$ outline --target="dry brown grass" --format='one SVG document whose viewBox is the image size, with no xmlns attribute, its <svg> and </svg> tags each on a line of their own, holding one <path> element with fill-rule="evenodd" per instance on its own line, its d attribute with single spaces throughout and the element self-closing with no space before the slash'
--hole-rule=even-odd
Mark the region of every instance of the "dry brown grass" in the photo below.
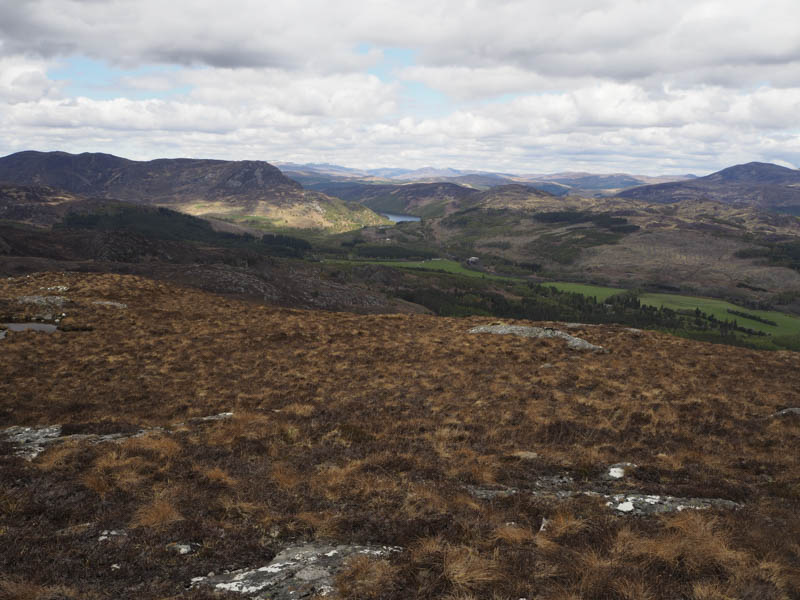
<svg viewBox="0 0 800 600">
<path fill-rule="evenodd" d="M 137 510 L 130 524 L 133 527 L 147 527 L 157 529 L 162 528 L 175 523 L 184 519 L 176 507 L 173 499 L 167 493 L 160 493 L 157 497 Z"/>
<path fill-rule="evenodd" d="M 313 415 L 315 411 L 314 405 L 305 403 L 293 403 L 286 406 L 282 410 L 287 413 L 298 417 L 307 418 Z"/>
<path fill-rule="evenodd" d="M 466 329 L 486 319 L 391 318 L 272 309 L 128 277 L 66 274 L 0 281 L 0 297 L 33 294 L 52 284 L 70 285 L 76 316 L 92 321 L 93 330 L 4 339 L 0 375 L 0 418 L 5 426 L 61 423 L 78 431 L 133 431 L 153 425 L 169 429 L 116 443 L 73 442 L 53 446 L 30 464 L 12 456 L 9 446 L 0 449 L 0 574 L 45 588 L 63 585 L 112 598 L 180 597 L 190 577 L 225 568 L 254 568 L 289 544 L 309 540 L 397 545 L 407 549 L 378 563 L 351 567 L 361 573 L 343 597 L 371 597 L 383 576 L 391 580 L 385 600 L 560 598 L 670 600 L 693 597 L 782 600 L 800 597 L 800 465 L 798 420 L 768 418 L 777 408 L 800 405 L 800 356 L 701 344 L 651 333 L 636 337 L 615 326 L 589 327 L 579 335 L 612 351 L 601 355 L 573 353 L 559 341 L 468 335 Z M 540 477 L 568 473 L 579 487 L 737 500 L 745 507 L 631 519 L 611 512 L 600 498 L 531 495 Z M 519 493 L 483 501 L 469 494 L 469 486 L 513 486 Z M 638 464 L 620 483 L 602 479 L 609 464 L 626 461 Z M 164 555 L 168 543 L 194 541 L 203 549 L 188 556 Z M 128 303 L 127 311 L 94 310 L 89 303 L 97 296 Z M 109 529 L 132 531 L 99 547 L 96 532 Z M 234 410 L 232 420 L 194 422 L 189 419 Z"/>
<path fill-rule="evenodd" d="M 394 593 L 398 577 L 398 568 L 385 559 L 377 559 L 361 555 L 350 557 L 343 570 L 336 577 L 335 583 L 337 592 L 343 600 L 380 600 Z"/>
<path fill-rule="evenodd" d="M 534 532 L 529 528 L 519 526 L 515 524 L 507 524 L 496 528 L 493 535 L 494 540 L 511 545 L 521 545 L 531 543 L 535 538 Z"/>
<path fill-rule="evenodd" d="M 473 590 L 477 588 L 483 588 L 499 579 L 499 570 L 497 561 L 480 556 L 473 548 L 463 547 L 448 547 L 444 552 L 443 575 L 456 591 Z"/>
<path fill-rule="evenodd" d="M 149 457 L 153 457 L 160 461 L 163 461 L 174 458 L 178 455 L 181 450 L 181 445 L 177 442 L 166 435 L 157 433 L 127 439 L 120 444 L 122 448 L 130 456 L 143 455 Z"/>
<path fill-rule="evenodd" d="M 49 600 L 62 599 L 66 600 L 82 598 L 89 597 L 85 595 L 80 595 L 73 589 L 61 586 L 41 586 L 26 582 L 10 579 L 0 578 L 0 600 Z"/>
<path fill-rule="evenodd" d="M 225 470 L 218 466 L 211 468 L 203 468 L 199 470 L 202 476 L 210 482 L 227 487 L 234 487 L 237 483 L 235 478 L 231 477 Z"/>
</svg>

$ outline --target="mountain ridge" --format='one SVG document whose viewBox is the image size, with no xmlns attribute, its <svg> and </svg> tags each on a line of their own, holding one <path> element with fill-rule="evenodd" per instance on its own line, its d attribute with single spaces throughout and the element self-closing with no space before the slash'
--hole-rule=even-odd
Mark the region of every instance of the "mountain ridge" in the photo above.
<svg viewBox="0 0 800 600">
<path fill-rule="evenodd" d="M 286 176 L 275 166 L 264 161 L 233 161 L 183 158 L 136 161 L 108 154 L 24 151 L 0 158 L 0 182 L 28 186 L 48 186 L 83 196 L 120 200 L 167 207 L 197 216 L 253 217 L 268 227 L 280 226 L 341 231 L 361 226 L 382 224 L 386 221 L 363 206 L 351 205 L 317 192 L 304 190 L 302 185 Z"/>
<path fill-rule="evenodd" d="M 712 200 L 730 204 L 748 205 L 770 210 L 800 210 L 800 170 L 792 169 L 771 163 L 751 162 L 729 167 L 703 177 L 685 181 L 671 182 L 628 189 L 618 193 L 620 197 L 654 203 L 668 204 L 685 200 Z"/>
</svg>

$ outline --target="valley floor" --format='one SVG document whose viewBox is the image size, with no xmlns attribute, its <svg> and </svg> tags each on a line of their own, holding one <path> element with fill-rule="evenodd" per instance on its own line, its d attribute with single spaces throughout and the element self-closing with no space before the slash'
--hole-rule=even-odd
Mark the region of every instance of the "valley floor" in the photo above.
<svg viewBox="0 0 800 600">
<path fill-rule="evenodd" d="M 707 344 L 623 327 L 539 323 L 603 348 L 582 350 L 566 338 L 513 335 L 533 329 L 469 330 L 494 323 L 490 317 L 446 318 L 423 315 L 360 315 L 258 306 L 138 277 L 106 274 L 49 273 L 0 280 L 0 322 L 20 322 L 48 312 L 60 327 L 55 333 L 7 331 L 0 349 L 0 598 L 194 598 L 291 597 L 290 590 L 349 599 L 608 598 L 787 599 L 800 597 L 800 438 L 800 373 L 800 355 Z M 264 573 L 282 573 L 288 561 L 294 565 L 278 588 L 260 587 Z"/>
</svg>

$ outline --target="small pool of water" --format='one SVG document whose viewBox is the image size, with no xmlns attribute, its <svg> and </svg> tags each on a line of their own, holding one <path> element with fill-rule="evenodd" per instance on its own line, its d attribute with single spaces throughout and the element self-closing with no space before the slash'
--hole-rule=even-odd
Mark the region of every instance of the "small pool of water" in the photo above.
<svg viewBox="0 0 800 600">
<path fill-rule="evenodd" d="M 421 220 L 421 218 L 416 216 L 408 215 L 402 215 L 390 213 L 379 213 L 395 223 L 400 222 L 417 222 Z"/>
<path fill-rule="evenodd" d="M 57 329 L 56 325 L 40 323 L 3 323 L 2 325 L 10 331 L 18 332 L 25 331 L 39 331 L 49 333 L 54 333 Z"/>
</svg>

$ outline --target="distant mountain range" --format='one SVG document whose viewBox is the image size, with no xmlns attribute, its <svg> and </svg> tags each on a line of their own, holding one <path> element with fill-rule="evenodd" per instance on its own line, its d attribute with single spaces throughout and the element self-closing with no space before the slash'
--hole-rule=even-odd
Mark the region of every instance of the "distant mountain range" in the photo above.
<svg viewBox="0 0 800 600">
<path fill-rule="evenodd" d="M 382 223 L 383 219 L 362 206 L 348 206 L 337 198 L 331 198 L 319 192 L 304 190 L 301 184 L 284 175 L 278 168 L 264 161 L 232 161 L 197 159 L 161 159 L 149 161 L 135 161 L 107 154 L 24 151 L 0 158 L 0 182 L 31 186 L 47 186 L 85 197 L 96 197 L 170 207 L 188 214 L 261 218 L 266 223 L 282 226 L 343 230 L 364 225 Z"/>
<path fill-rule="evenodd" d="M 715 173 L 688 181 L 672 182 L 633 188 L 620 192 L 619 196 L 651 203 L 673 203 L 685 200 L 710 200 L 740 206 L 753 206 L 770 210 L 800 215 L 800 171 L 769 163 L 752 162 L 727 168 Z"/>
<path fill-rule="evenodd" d="M 448 182 L 482 190 L 498 186 L 521 183 L 555 195 L 566 195 L 572 193 L 595 195 L 612 195 L 623 189 L 638 186 L 691 179 L 694 175 L 662 176 L 652 177 L 621 173 L 597 174 L 582 172 L 567 172 L 551 174 L 518 174 L 446 168 L 425 167 L 417 169 L 387 168 L 361 170 L 324 163 L 313 163 L 303 164 L 278 162 L 284 173 L 308 187 L 334 181 L 344 181 L 368 183 L 439 183 Z"/>
</svg>

